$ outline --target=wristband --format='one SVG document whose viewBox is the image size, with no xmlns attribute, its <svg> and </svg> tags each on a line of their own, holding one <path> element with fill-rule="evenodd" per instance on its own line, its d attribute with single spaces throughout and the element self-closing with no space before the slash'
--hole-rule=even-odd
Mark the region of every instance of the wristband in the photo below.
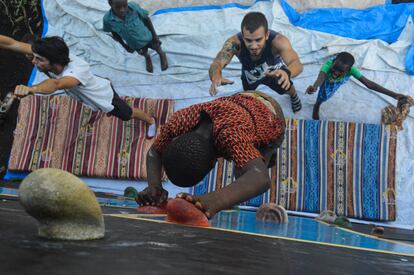
<svg viewBox="0 0 414 275">
<path fill-rule="evenodd" d="M 291 78 L 291 71 L 287 68 L 288 67 L 284 65 L 279 69 L 285 71 L 287 74 L 290 80 Z"/>
</svg>

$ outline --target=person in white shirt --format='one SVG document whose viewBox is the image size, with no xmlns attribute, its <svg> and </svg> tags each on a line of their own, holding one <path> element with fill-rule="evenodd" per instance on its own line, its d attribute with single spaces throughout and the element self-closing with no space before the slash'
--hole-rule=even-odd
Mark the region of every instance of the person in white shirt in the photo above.
<svg viewBox="0 0 414 275">
<path fill-rule="evenodd" d="M 67 94 L 75 99 L 80 101 L 95 111 L 99 110 L 106 113 L 117 117 L 124 121 L 127 121 L 134 118 L 145 121 L 148 125 L 147 136 L 152 138 L 156 133 L 156 128 L 155 119 L 141 110 L 136 108 L 132 109 L 127 103 L 120 98 L 113 88 L 109 80 L 92 74 L 89 64 L 83 60 L 75 56 L 69 55 L 69 49 L 63 39 L 56 36 L 37 39 L 31 44 L 18 41 L 6 36 L 0 35 L 0 48 L 29 55 L 31 55 L 32 63 L 40 71 L 46 74 L 50 78 L 40 83 L 32 86 L 21 85 L 15 86 L 14 95 L 18 97 L 24 97 L 30 94 L 50 94 L 58 90 L 64 90 Z"/>
</svg>

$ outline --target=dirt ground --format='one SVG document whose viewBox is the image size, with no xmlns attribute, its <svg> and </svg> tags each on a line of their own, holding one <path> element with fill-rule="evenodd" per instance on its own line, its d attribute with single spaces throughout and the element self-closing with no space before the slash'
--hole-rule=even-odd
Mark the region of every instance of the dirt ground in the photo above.
<svg viewBox="0 0 414 275">
<path fill-rule="evenodd" d="M 40 35 L 42 31 L 42 27 L 40 11 L 40 0 L 36 0 L 26 1 L 24 9 L 17 4 L 23 1 L 10 0 L 2 2 L 7 6 L 2 6 L 0 10 L 0 34 L 10 36 L 20 41 L 26 34 L 31 32 Z M 7 93 L 13 91 L 16 85 L 27 83 L 33 66 L 23 55 L 13 53 L 9 51 L 0 50 L 0 97 L 1 101 L 5 97 Z M 0 179 L 3 178 L 9 157 L 13 138 L 13 131 L 16 124 L 17 116 L 18 102 L 15 102 L 12 107 L 6 118 L 0 120 Z M 23 14 L 23 20 L 21 19 Z"/>
</svg>

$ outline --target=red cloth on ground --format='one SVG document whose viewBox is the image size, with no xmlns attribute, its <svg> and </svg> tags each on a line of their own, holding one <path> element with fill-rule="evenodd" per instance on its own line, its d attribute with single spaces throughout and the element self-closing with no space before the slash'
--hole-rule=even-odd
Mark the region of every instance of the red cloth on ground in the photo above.
<svg viewBox="0 0 414 275">
<path fill-rule="evenodd" d="M 278 137 L 284 134 L 285 121 L 278 118 L 259 100 L 251 96 L 240 94 L 232 96 L 222 97 L 209 102 L 193 105 L 175 112 L 169 121 L 161 127 L 160 135 L 155 140 L 154 145 L 157 151 L 161 153 L 173 138 L 192 131 L 199 123 L 201 111 L 205 111 L 211 117 L 213 124 L 213 132 L 216 149 L 222 157 L 233 161 L 237 167 L 242 167 L 251 160 L 262 157 L 258 147 L 272 143 Z"/>
</svg>

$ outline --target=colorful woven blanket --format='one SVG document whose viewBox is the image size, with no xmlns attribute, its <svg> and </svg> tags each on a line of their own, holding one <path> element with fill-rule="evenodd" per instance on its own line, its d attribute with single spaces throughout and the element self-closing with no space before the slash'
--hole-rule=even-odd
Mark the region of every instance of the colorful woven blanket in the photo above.
<svg viewBox="0 0 414 275">
<path fill-rule="evenodd" d="M 324 210 L 332 210 L 338 215 L 369 220 L 378 220 L 382 221 L 395 220 L 395 167 L 397 134 L 395 127 L 380 125 L 339 122 L 294 120 L 288 119 L 285 139 L 277 154 L 276 166 L 268 170 L 273 184 L 267 192 L 244 203 L 244 205 L 255 206 L 270 202 L 279 204 L 290 210 L 303 212 L 318 213 Z M 202 194 L 219 189 L 233 182 L 233 163 L 221 159 L 204 181 L 192 189 L 192 194 Z"/>
<path fill-rule="evenodd" d="M 108 116 L 101 112 L 94 112 L 83 104 L 66 96 L 29 96 L 20 101 L 17 126 L 14 132 L 14 138 L 9 165 L 9 171 L 31 171 L 45 167 L 51 167 L 65 170 L 79 176 L 133 179 L 146 179 L 146 153 L 152 144 L 154 139 L 145 139 L 146 128 L 144 122 L 135 119 L 125 122 L 112 116 Z M 159 125 L 164 123 L 173 112 L 173 100 L 140 99 L 128 97 L 124 98 L 129 105 L 142 109 L 150 115 L 155 117 Z"/>
</svg>

